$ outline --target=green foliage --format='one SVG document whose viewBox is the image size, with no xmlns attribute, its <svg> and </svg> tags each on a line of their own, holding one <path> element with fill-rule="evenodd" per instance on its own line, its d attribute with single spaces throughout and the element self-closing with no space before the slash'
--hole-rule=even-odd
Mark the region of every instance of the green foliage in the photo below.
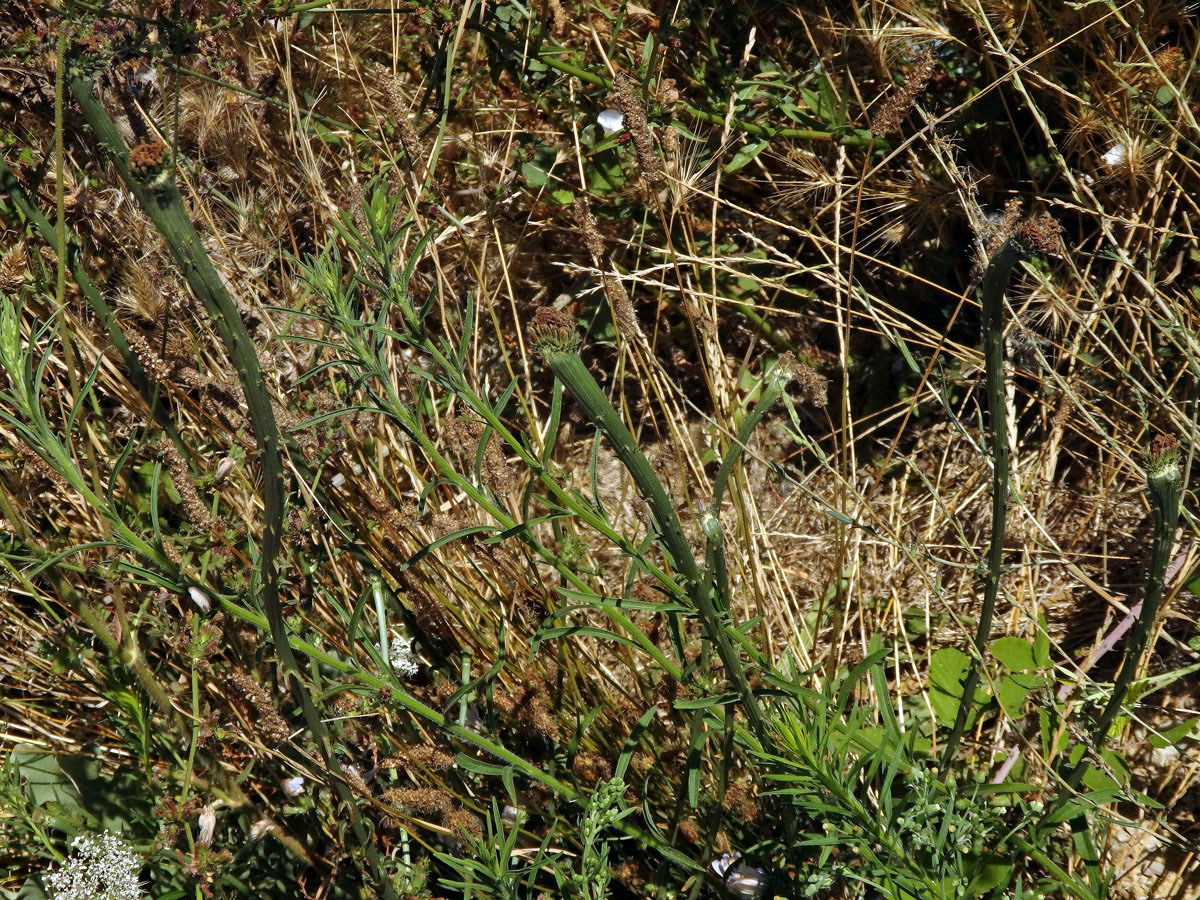
<svg viewBox="0 0 1200 900">
<path fill-rule="evenodd" d="M 1179 57 L 1108 65 L 1138 126 L 1104 178 L 1077 179 L 1021 79 L 1049 79 L 1071 48 L 1058 17 L 1027 11 L 1040 33 L 951 3 L 974 29 L 925 55 L 935 86 L 907 84 L 919 48 L 880 38 L 874 5 L 852 22 L 760 6 L 649 12 L 634 4 L 551 4 L 455 2 L 356 9 L 314 3 L 127 3 L 36 11 L 6 45 L 27 71 L 33 115 L 0 133 L 0 216 L 19 241 L 0 263 L 0 430 L 15 449 L 0 451 L 6 615 L 39 640 L 18 667 L 35 686 L 4 708 L 28 713 L 3 757 L 0 791 L 6 894 L 44 897 L 40 872 L 65 861 L 72 837 L 113 830 L 135 843 L 154 897 L 330 896 L 696 900 L 717 895 L 895 900 L 1107 895 L 1116 871 L 1101 842 L 1122 810 L 1167 815 L 1139 781 L 1129 733 L 1155 692 L 1186 686 L 1200 663 L 1147 672 L 1186 487 L 1173 444 L 1148 460 L 1146 485 L 1154 522 L 1142 600 L 1110 686 L 1072 658 L 1037 604 L 999 621 L 1019 564 L 1007 520 L 1042 514 L 1029 464 L 1011 491 L 1008 454 L 1044 442 L 1063 471 L 1097 445 L 1132 472 L 1126 431 L 1188 420 L 1171 396 L 1195 374 L 1191 321 L 1166 302 L 1105 344 L 1083 328 L 1137 305 L 1097 293 L 1054 339 L 1055 360 L 1006 375 L 1004 346 L 1025 334 L 1007 285 L 1015 273 L 1056 297 L 1106 282 L 1155 292 L 1197 261 L 1193 252 L 1166 278 L 1157 265 L 1185 241 L 1182 226 L 1129 229 L 1174 235 L 1138 260 L 1105 234 L 1106 255 L 1018 267 L 1026 248 L 987 216 L 958 151 L 994 166 L 989 183 L 1028 186 L 1085 220 L 1084 195 L 1112 194 L 1120 165 L 1129 197 L 1154 197 L 1130 156 L 1145 133 L 1193 108 Z M 902 146 L 864 127 L 883 96 L 907 98 Z M 981 276 L 985 393 L 979 396 L 977 335 L 955 319 Z M 1149 746 L 1190 748 L 1198 720 L 1189 714 L 1150 727 Z M 949 507 L 948 526 L 911 538 L 907 497 Z M 949 433 L 972 458 L 919 465 L 920 443 Z M 990 547 L 974 521 L 979 474 L 991 475 Z M 907 560 L 919 578 L 876 577 L 869 555 Z M 617 134 L 602 135 L 594 114 L 614 102 L 631 114 Z M 1097 88 L 1060 72 L 1054 96 L 1065 105 Z M 822 546 L 809 570 L 779 550 L 791 540 Z M 953 462 L 970 498 L 952 503 L 938 467 Z M 904 251 L 865 232 L 903 217 Z M 569 215 L 584 199 L 596 206 L 594 234 Z M 1064 267 L 1089 274 L 1069 291 L 1055 281 Z M 271 208 L 280 226 L 268 241 L 255 231 Z M 1133 219 L 1096 209 L 1096 229 Z M 946 10 L 921 9 L 923 32 Z M 888 516 L 872 503 L 895 487 Z"/>
</svg>

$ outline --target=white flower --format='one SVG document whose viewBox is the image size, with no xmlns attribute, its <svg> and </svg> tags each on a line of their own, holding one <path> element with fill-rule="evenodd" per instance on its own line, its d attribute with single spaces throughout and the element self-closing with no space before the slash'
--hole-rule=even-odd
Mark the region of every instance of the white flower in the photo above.
<svg viewBox="0 0 1200 900">
<path fill-rule="evenodd" d="M 258 841 L 266 834 L 278 827 L 270 818 L 264 818 L 257 821 L 252 825 L 249 836 L 252 841 Z"/>
<path fill-rule="evenodd" d="M 197 839 L 197 843 L 203 846 L 210 846 L 212 842 L 213 838 L 216 821 L 215 811 L 211 805 L 206 805 L 202 811 L 198 819 L 199 835 Z"/>
<path fill-rule="evenodd" d="M 1103 157 L 1103 162 L 1112 169 L 1120 166 L 1128 159 L 1128 148 L 1126 144 L 1122 142 L 1118 142 L 1108 149 Z"/>
<path fill-rule="evenodd" d="M 77 836 L 72 843 L 73 852 L 62 868 L 48 875 L 46 881 L 52 900 L 140 900 L 142 893 L 138 876 L 143 861 L 122 838 L 109 832 L 98 834 Z"/>
<path fill-rule="evenodd" d="M 281 786 L 284 793 L 290 797 L 295 797 L 304 792 L 305 779 L 301 776 L 296 776 L 284 780 Z"/>
<path fill-rule="evenodd" d="M 741 860 L 741 853 L 726 854 L 710 863 L 710 868 L 723 882 L 728 893 L 735 897 L 753 900 L 763 894 L 766 886 L 766 874 L 762 868 L 751 866 Z"/>
<path fill-rule="evenodd" d="M 388 649 L 388 661 L 392 669 L 398 677 L 402 679 L 411 677 L 419 671 L 419 663 L 412 651 L 412 641 L 397 634 L 393 634 Z"/>
<path fill-rule="evenodd" d="M 203 591 L 198 588 L 193 586 L 188 588 L 188 594 L 194 604 L 199 608 L 201 612 L 208 613 L 211 609 L 211 601 L 208 595 Z"/>
<path fill-rule="evenodd" d="M 606 136 L 609 136 L 622 130 L 624 126 L 622 113 L 614 109 L 604 109 L 597 117 L 597 122 Z"/>
</svg>

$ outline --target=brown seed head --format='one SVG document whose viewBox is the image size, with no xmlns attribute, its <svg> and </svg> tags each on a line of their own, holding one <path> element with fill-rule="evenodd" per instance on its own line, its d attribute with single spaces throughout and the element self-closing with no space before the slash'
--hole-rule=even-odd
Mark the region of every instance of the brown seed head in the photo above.
<svg viewBox="0 0 1200 900">
<path fill-rule="evenodd" d="M 631 134 L 640 170 L 647 182 L 653 186 L 661 181 L 663 176 L 661 160 L 655 149 L 652 130 L 648 121 L 644 104 L 638 92 L 636 80 L 626 72 L 618 72 L 614 81 L 614 87 L 610 97 L 618 109 L 622 112 L 625 129 Z"/>
<path fill-rule="evenodd" d="M 873 135 L 881 136 L 898 128 L 902 120 L 912 107 L 917 97 L 931 78 L 935 68 L 935 62 L 932 52 L 927 49 L 918 58 L 902 86 L 893 93 L 884 103 L 873 118 L 870 129 Z"/>
<path fill-rule="evenodd" d="M 1049 216 L 1040 216 L 1022 223 L 1017 233 L 1021 241 L 1031 249 L 1047 254 L 1055 252 L 1060 248 L 1062 227 L 1055 219 Z"/>
</svg>

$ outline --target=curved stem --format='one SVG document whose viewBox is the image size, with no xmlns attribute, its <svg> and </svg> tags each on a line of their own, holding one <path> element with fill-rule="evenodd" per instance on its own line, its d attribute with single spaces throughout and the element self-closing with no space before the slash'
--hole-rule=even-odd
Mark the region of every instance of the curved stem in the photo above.
<svg viewBox="0 0 1200 900">
<path fill-rule="evenodd" d="M 224 286 L 192 224 L 170 169 L 150 185 L 132 172 L 123 138 L 97 96 L 95 82 L 86 75 L 73 75 L 70 83 L 71 91 L 93 131 L 106 146 L 121 177 L 160 232 L 190 286 L 203 303 L 228 350 L 243 389 L 260 458 L 265 522 L 260 547 L 260 591 L 274 645 L 286 670 L 295 676 L 293 681 L 307 723 L 328 768 L 337 776 L 341 771 L 323 721 L 306 686 L 299 663 L 291 650 L 279 596 L 277 557 L 280 549 L 286 501 L 281 437 L 255 348 L 238 310 Z M 360 819 L 352 791 L 343 778 L 331 778 L 334 789 L 350 813 L 351 824 L 387 899 L 396 898 L 374 843 Z"/>
<path fill-rule="evenodd" d="M 1016 239 L 1010 238 L 992 256 L 983 279 L 980 294 L 982 310 L 984 358 L 987 396 L 991 429 L 990 451 L 993 463 L 991 533 L 984 577 L 984 598 L 974 641 L 975 652 L 971 655 L 955 720 L 942 754 L 940 767 L 943 778 L 949 771 L 949 764 L 956 752 L 974 703 L 974 695 L 980 679 L 980 665 L 990 635 L 1003 558 L 1009 484 L 1009 444 L 1004 382 L 1004 327 L 1003 304 L 1005 291 L 1013 268 L 1022 254 Z"/>
<path fill-rule="evenodd" d="M 751 690 L 740 655 L 734 647 L 726 630 L 728 617 L 720 614 L 714 604 L 708 576 L 699 569 L 669 496 L 626 426 L 576 352 L 561 350 L 544 353 L 544 357 L 553 374 L 560 379 L 596 426 L 606 435 L 649 507 L 662 545 L 683 577 L 709 639 L 714 643 L 730 680 L 739 696 L 752 730 L 764 748 L 771 746 L 769 732 L 757 699 Z"/>
</svg>

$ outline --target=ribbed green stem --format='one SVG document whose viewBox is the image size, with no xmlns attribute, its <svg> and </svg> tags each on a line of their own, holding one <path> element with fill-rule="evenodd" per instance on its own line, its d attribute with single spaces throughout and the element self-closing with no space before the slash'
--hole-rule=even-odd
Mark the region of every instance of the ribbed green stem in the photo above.
<svg viewBox="0 0 1200 900">
<path fill-rule="evenodd" d="M 1092 746 L 1097 753 L 1102 749 L 1110 728 L 1119 714 L 1130 686 L 1137 672 L 1160 606 L 1166 570 L 1168 565 L 1179 515 L 1181 478 L 1172 453 L 1170 461 L 1152 469 L 1147 477 L 1146 486 L 1154 517 L 1153 542 L 1141 608 L 1128 641 L 1120 670 L 1107 704 L 1092 734 Z M 1091 764 L 1085 754 L 1063 780 L 1071 790 L 1076 790 Z"/>
<path fill-rule="evenodd" d="M 980 679 L 980 666 L 991 630 L 1003 558 L 1009 484 L 1009 445 L 1004 380 L 1004 326 L 1003 303 L 1005 291 L 1013 268 L 1021 256 L 1021 248 L 1014 238 L 1009 238 L 992 256 L 985 273 L 980 291 L 986 388 L 991 428 L 990 451 L 993 463 L 991 533 L 984 577 L 984 598 L 974 642 L 975 652 L 971 655 L 954 724 L 943 751 L 940 768 L 943 777 L 947 774 L 974 704 L 974 695 Z"/>
<path fill-rule="evenodd" d="M 280 549 L 286 501 L 280 433 L 255 349 L 238 311 L 196 233 L 170 170 L 155 178 L 152 184 L 134 175 L 129 166 L 129 153 L 116 127 L 96 95 L 96 85 L 89 76 L 75 75 L 71 80 L 71 91 L 90 126 L 107 148 L 120 175 L 166 241 L 186 280 L 207 310 L 228 351 L 239 378 L 249 410 L 252 428 L 258 445 L 263 487 L 264 523 L 260 549 L 261 596 L 275 647 L 286 670 L 296 676 L 293 681 L 306 721 L 328 768 L 335 774 L 341 773 L 327 730 L 306 685 L 300 665 L 292 652 L 280 602 L 276 559 Z M 355 834 L 363 846 L 385 897 L 396 897 L 373 841 L 360 820 L 356 799 L 343 778 L 333 778 L 332 784 L 349 813 Z"/>
<path fill-rule="evenodd" d="M 710 580 L 697 564 L 669 496 L 619 415 L 575 351 L 551 351 L 543 355 L 553 374 L 561 380 L 592 421 L 606 436 L 649 507 L 662 545 L 685 580 L 688 593 L 694 600 L 706 633 L 717 649 L 728 677 L 738 694 L 752 730 L 764 748 L 771 746 L 769 733 L 757 700 L 749 685 L 741 659 L 726 630 L 728 618 L 719 614 L 713 602 Z"/>
</svg>

